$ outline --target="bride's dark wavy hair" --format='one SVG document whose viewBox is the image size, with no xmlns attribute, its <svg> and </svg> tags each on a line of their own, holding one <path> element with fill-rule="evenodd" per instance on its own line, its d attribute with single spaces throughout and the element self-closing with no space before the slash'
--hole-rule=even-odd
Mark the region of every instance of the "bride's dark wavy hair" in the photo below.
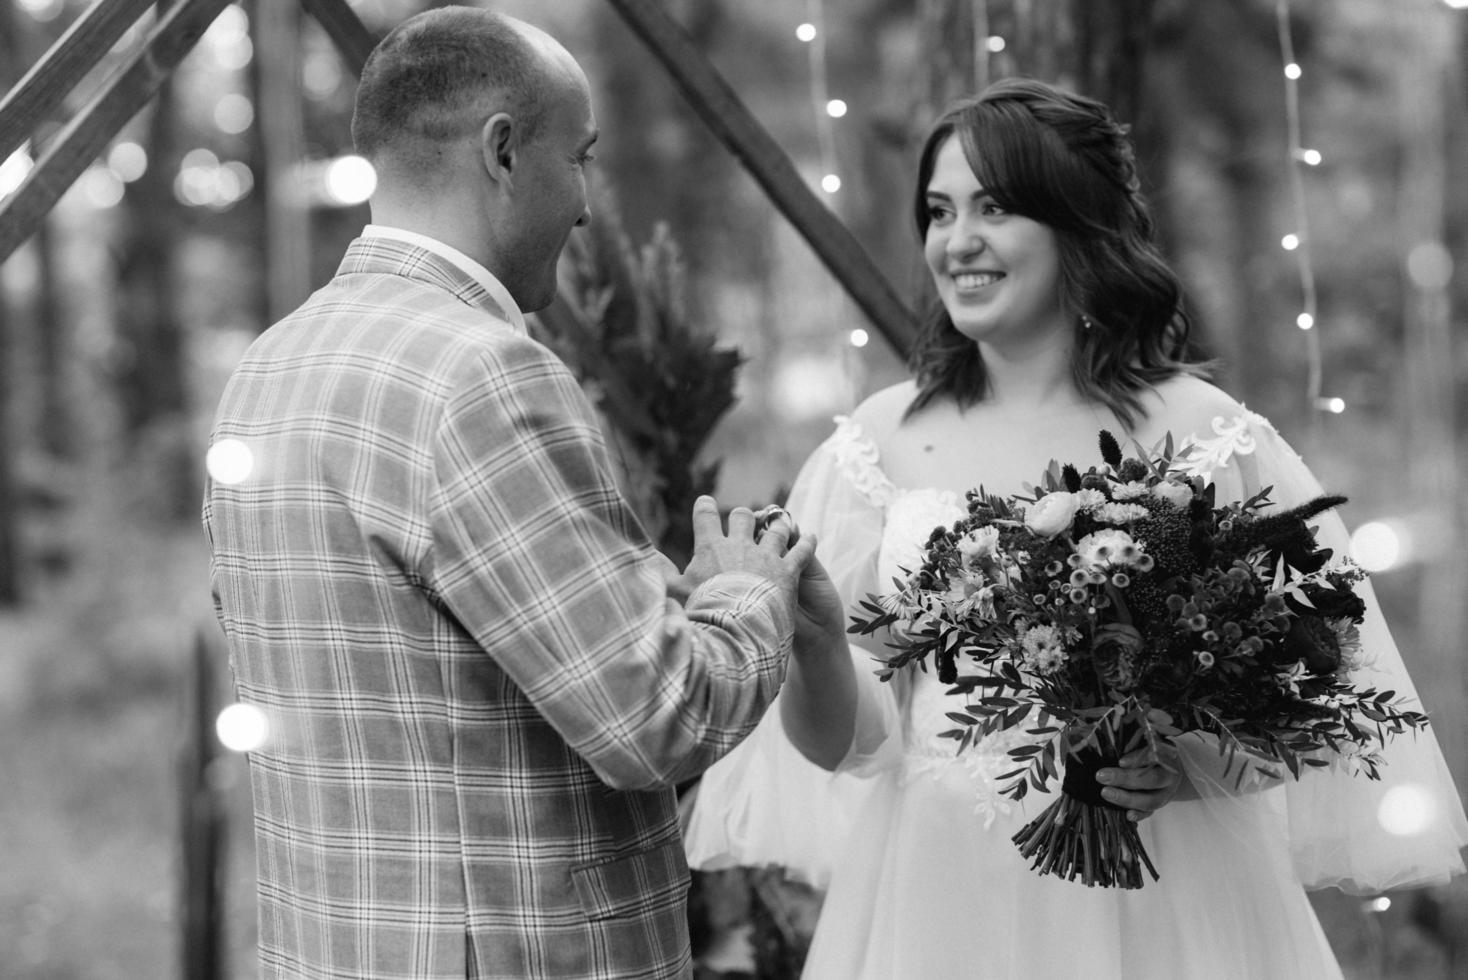
<svg viewBox="0 0 1468 980">
<path fill-rule="evenodd" d="M 1205 376 L 1209 365 L 1190 361 L 1187 346 L 1190 323 L 1181 306 L 1181 285 L 1153 243 L 1153 222 L 1142 196 L 1127 128 L 1116 121 L 1103 103 L 1030 79 L 1012 78 L 995 82 L 976 97 L 957 102 L 934 124 L 921 151 L 915 195 L 915 214 L 920 238 L 925 240 L 930 221 L 926 193 L 940 148 L 955 134 L 978 181 L 1000 206 L 1049 226 L 1058 239 L 1063 307 L 1075 314 L 1076 334 L 1071 371 L 1079 392 L 1106 404 L 1129 429 L 1134 425 L 1145 389 L 1180 372 Z M 941 302 L 936 302 L 923 324 L 909 362 L 920 389 L 906 413 L 909 417 L 940 396 L 952 396 L 961 408 L 977 403 L 987 394 L 989 382 L 978 344 L 958 331 Z"/>
</svg>

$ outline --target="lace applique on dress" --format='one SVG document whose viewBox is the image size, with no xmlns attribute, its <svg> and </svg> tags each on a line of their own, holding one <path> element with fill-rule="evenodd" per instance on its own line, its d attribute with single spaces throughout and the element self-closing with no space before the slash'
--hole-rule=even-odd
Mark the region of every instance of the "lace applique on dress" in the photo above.
<svg viewBox="0 0 1468 980">
<path fill-rule="evenodd" d="M 1181 470 L 1188 475 L 1207 475 L 1227 465 L 1234 454 L 1251 455 L 1257 446 L 1253 430 L 1254 425 L 1274 432 L 1273 426 L 1264 416 L 1247 410 L 1231 419 L 1216 415 L 1211 423 L 1214 434 L 1213 438 L 1200 438 L 1195 434 L 1185 439 L 1178 454 Z"/>
<path fill-rule="evenodd" d="M 879 468 L 879 449 L 863 432 L 859 423 L 847 416 L 835 416 L 836 428 L 828 441 L 828 446 L 835 457 L 837 467 L 867 501 L 877 507 L 886 507 L 893 499 L 896 489 L 892 482 Z"/>
</svg>

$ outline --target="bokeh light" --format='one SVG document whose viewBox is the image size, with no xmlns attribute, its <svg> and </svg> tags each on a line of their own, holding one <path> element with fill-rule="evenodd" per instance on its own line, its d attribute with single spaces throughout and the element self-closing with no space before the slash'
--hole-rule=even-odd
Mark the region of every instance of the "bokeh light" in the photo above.
<svg viewBox="0 0 1468 980">
<path fill-rule="evenodd" d="M 265 744 L 269 736 L 269 725 L 267 717 L 259 708 L 241 703 L 235 703 L 224 708 L 217 717 L 215 727 L 220 743 L 230 750 L 243 753 L 257 750 Z"/>
<path fill-rule="evenodd" d="M 236 135 L 247 131 L 253 122 L 255 113 L 252 101 L 247 97 L 238 93 L 228 93 L 221 97 L 214 107 L 213 118 L 215 125 L 225 134 Z"/>
<path fill-rule="evenodd" d="M 37 21 L 43 23 L 50 22 L 60 15 L 64 7 L 64 0 L 18 0 L 19 8 Z"/>
<path fill-rule="evenodd" d="M 994 53 L 999 53 L 1005 50 L 1006 46 L 1006 41 L 1002 36 L 992 35 L 986 39 L 986 47 L 989 52 Z"/>
<path fill-rule="evenodd" d="M 29 152 L 28 142 L 10 155 L 7 159 L 0 163 L 0 198 L 4 198 L 17 189 L 24 181 L 34 166 L 34 161 Z"/>
<path fill-rule="evenodd" d="M 249 34 L 249 19 L 247 13 L 237 4 L 231 4 L 222 11 L 211 24 L 200 40 L 200 46 L 211 54 L 219 66 L 227 70 L 239 70 L 248 66 L 253 57 L 253 47 Z"/>
<path fill-rule="evenodd" d="M 211 446 L 206 454 L 205 465 L 210 476 L 219 483 L 228 485 L 237 484 L 248 478 L 254 468 L 253 454 L 247 445 L 240 440 L 227 438 L 218 441 Z"/>
<path fill-rule="evenodd" d="M 1392 524 L 1381 521 L 1372 521 L 1360 525 L 1351 535 L 1349 549 L 1354 561 L 1369 572 L 1385 571 L 1399 564 L 1405 552 L 1403 536 Z"/>
<path fill-rule="evenodd" d="M 867 346 L 870 338 L 868 333 L 865 329 L 857 328 L 851 331 L 849 335 L 849 341 L 852 347 L 861 348 Z"/>
<path fill-rule="evenodd" d="M 148 156 L 146 150 L 137 142 L 126 140 L 119 142 L 112 147 L 107 156 L 107 166 L 123 183 L 130 183 L 142 177 L 148 167 Z"/>
<path fill-rule="evenodd" d="M 326 194 L 331 203 L 346 206 L 358 204 L 367 201 L 375 190 L 376 182 L 375 170 L 367 160 L 359 156 L 347 155 L 332 161 L 326 168 L 324 176 Z"/>
<path fill-rule="evenodd" d="M 1413 784 L 1404 784 L 1390 788 L 1383 796 L 1378 808 L 1377 819 L 1382 828 L 1394 836 L 1405 837 L 1417 836 L 1425 832 L 1437 821 L 1436 802 L 1432 794 L 1423 787 Z"/>
<path fill-rule="evenodd" d="M 91 166 L 81 174 L 70 192 L 88 206 L 98 209 L 106 209 L 114 207 L 122 201 L 125 189 L 124 182 L 107 166 Z"/>
<path fill-rule="evenodd" d="M 1297 316 L 1296 321 L 1297 326 L 1302 330 L 1308 330 L 1313 328 L 1315 321 L 1313 316 L 1307 312 L 1302 312 Z"/>
<path fill-rule="evenodd" d="M 1298 80 L 1303 74 L 1301 67 L 1296 63 L 1292 62 L 1284 66 L 1284 73 L 1286 77 L 1291 80 Z"/>
<path fill-rule="evenodd" d="M 825 192 L 833 194 L 840 190 L 842 183 L 840 177 L 835 174 L 826 174 L 821 181 L 821 187 Z"/>
<path fill-rule="evenodd" d="M 1291 233 L 1282 237 L 1281 242 L 1281 246 L 1287 250 L 1295 250 L 1300 246 L 1301 241 L 1298 235 Z"/>
<path fill-rule="evenodd" d="M 799 25 L 796 29 L 796 36 L 800 41 L 808 43 L 814 40 L 817 34 L 815 25 L 807 22 Z"/>
<path fill-rule="evenodd" d="M 1387 896 L 1377 896 L 1368 900 L 1364 904 L 1366 911 L 1379 914 L 1387 911 L 1391 908 L 1392 902 L 1391 898 Z"/>
<path fill-rule="evenodd" d="M 1301 158 L 1303 162 L 1310 166 L 1317 166 L 1321 164 L 1323 159 L 1322 155 L 1318 150 L 1312 149 L 1304 149 L 1301 153 Z"/>
<path fill-rule="evenodd" d="M 1416 287 L 1427 290 L 1440 290 L 1446 288 L 1451 281 L 1454 269 L 1453 255 L 1442 242 L 1433 240 L 1418 243 L 1409 250 L 1406 260 L 1406 269 L 1409 277 Z"/>
<path fill-rule="evenodd" d="M 833 99 L 827 102 L 826 110 L 829 116 L 833 118 L 839 118 L 845 116 L 848 110 L 847 104 L 844 100 L 838 99 Z"/>
</svg>

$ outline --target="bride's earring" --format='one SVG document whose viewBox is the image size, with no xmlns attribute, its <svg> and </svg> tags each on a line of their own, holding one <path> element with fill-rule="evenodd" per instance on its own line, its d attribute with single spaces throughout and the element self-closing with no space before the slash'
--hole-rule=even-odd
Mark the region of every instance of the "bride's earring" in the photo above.
<svg viewBox="0 0 1468 980">
<path fill-rule="evenodd" d="M 1080 318 L 1081 326 L 1084 331 L 1090 331 L 1095 325 L 1089 316 L 1083 314 Z"/>
</svg>

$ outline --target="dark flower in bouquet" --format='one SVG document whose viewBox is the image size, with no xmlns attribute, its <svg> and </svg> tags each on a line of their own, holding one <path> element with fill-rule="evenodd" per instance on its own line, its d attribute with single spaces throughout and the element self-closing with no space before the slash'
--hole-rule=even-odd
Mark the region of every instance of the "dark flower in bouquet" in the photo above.
<svg viewBox="0 0 1468 980">
<path fill-rule="evenodd" d="M 999 497 L 972 489 L 965 518 L 931 532 L 919 566 L 889 594 L 869 597 L 850 631 L 861 635 L 890 630 L 893 651 L 878 674 L 885 680 L 910 664 L 933 670 L 963 707 L 949 713 L 959 753 L 980 737 L 1019 727 L 1032 739 L 1008 751 L 1016 767 L 1001 776 L 1003 794 L 1016 801 L 1065 772 L 1057 799 L 1013 839 L 1036 870 L 1102 886 L 1141 888 L 1144 869 L 1158 877 L 1134 824 L 1100 796 L 1094 773 L 1137 748 L 1158 750 L 1188 732 L 1215 738 L 1225 767 L 1239 781 L 1252 766 L 1273 779 L 1285 768 L 1294 778 L 1340 754 L 1368 778 L 1379 778 L 1379 749 L 1389 736 L 1428 724 L 1425 715 L 1400 708 L 1394 692 L 1356 687 L 1349 677 L 1362 658 L 1358 632 L 1366 608 L 1355 588 L 1366 573 L 1318 544 L 1310 520 L 1345 500 L 1327 495 L 1288 510 L 1266 513 L 1268 489 L 1247 500 L 1218 502 L 1213 485 L 1187 469 L 1187 450 L 1175 454 L 1170 436 L 1155 453 L 1125 459 L 1113 435 L 1100 433 L 1102 465 L 1085 471 L 1053 462 L 1030 496 Z"/>
</svg>

